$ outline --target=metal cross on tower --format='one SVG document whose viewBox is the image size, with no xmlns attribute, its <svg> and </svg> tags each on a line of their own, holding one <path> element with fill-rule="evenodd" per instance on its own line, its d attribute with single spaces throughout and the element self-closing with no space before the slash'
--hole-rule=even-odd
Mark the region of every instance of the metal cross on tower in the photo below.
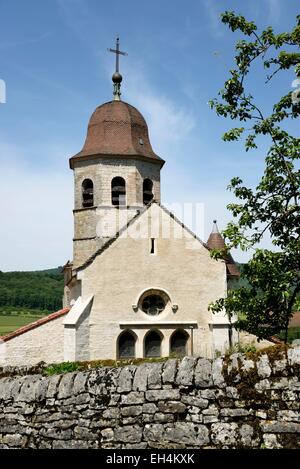
<svg viewBox="0 0 300 469">
<path fill-rule="evenodd" d="M 120 44 L 119 37 L 117 37 L 116 40 L 116 49 L 114 49 L 108 48 L 108 51 L 116 54 L 116 68 L 115 72 L 112 77 L 112 80 L 114 84 L 114 92 L 113 90 L 114 99 L 119 101 L 121 96 L 121 88 L 122 76 L 119 72 L 119 56 L 122 55 L 126 56 L 129 55 L 125 52 L 120 51 Z"/>
</svg>

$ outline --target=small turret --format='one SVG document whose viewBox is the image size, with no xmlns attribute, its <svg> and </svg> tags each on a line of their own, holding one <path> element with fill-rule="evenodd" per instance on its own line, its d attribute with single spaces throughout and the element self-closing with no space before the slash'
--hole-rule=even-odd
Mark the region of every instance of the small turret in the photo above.
<svg viewBox="0 0 300 469">
<path fill-rule="evenodd" d="M 212 231 L 210 235 L 206 244 L 210 250 L 216 249 L 217 250 L 221 250 L 226 249 L 226 245 L 224 239 L 218 229 L 217 220 L 213 220 L 213 226 Z M 228 278 L 236 278 L 240 276 L 239 270 L 233 258 L 229 252 L 224 255 L 224 259 L 226 263 L 227 270 L 227 274 Z"/>
</svg>

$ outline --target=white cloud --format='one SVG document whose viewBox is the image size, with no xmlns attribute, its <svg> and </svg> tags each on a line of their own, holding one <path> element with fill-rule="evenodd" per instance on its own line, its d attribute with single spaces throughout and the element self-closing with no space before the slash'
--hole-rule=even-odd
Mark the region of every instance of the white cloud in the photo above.
<svg viewBox="0 0 300 469">
<path fill-rule="evenodd" d="M 155 151 L 156 147 L 160 152 L 164 153 L 169 151 L 171 146 L 183 141 L 189 137 L 196 124 L 195 118 L 190 110 L 174 102 L 171 98 L 164 95 L 149 84 L 145 74 L 142 71 L 136 72 L 142 68 L 133 65 L 131 69 L 135 71 L 134 75 L 130 70 L 126 71 L 126 100 L 135 105 L 144 116 L 147 122 L 149 130 L 151 142 Z"/>
<path fill-rule="evenodd" d="M 170 100 L 164 97 L 156 96 L 150 92 L 151 93 L 135 96 L 132 100 L 137 106 L 147 117 L 148 124 L 151 131 L 151 138 L 157 147 L 162 148 L 171 143 L 176 143 L 186 138 L 194 127 L 194 123 L 193 119 L 186 110 L 177 106 Z"/>
</svg>

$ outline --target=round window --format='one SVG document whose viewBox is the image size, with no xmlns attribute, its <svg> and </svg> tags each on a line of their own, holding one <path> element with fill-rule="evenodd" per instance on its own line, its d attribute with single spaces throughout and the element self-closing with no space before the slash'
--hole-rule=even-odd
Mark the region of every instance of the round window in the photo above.
<svg viewBox="0 0 300 469">
<path fill-rule="evenodd" d="M 159 295 L 155 295 L 153 294 L 148 296 L 143 300 L 142 305 L 142 310 L 147 314 L 153 316 L 158 315 L 164 310 L 166 305 L 164 300 Z"/>
</svg>

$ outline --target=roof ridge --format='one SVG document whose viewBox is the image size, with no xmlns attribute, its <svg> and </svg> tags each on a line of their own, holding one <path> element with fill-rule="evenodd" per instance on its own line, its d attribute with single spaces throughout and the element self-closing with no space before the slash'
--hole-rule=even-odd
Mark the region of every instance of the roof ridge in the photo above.
<svg viewBox="0 0 300 469">
<path fill-rule="evenodd" d="M 198 235 L 196 235 L 193 231 L 177 218 L 175 214 L 169 210 L 162 204 L 158 202 L 156 203 L 168 214 L 179 224 L 185 229 L 196 239 L 207 249 L 208 249 L 208 247 L 205 242 L 201 240 Z"/>
<path fill-rule="evenodd" d="M 0 336 L 0 341 L 6 342 L 29 331 L 41 326 L 66 314 L 70 311 L 71 308 L 64 308 L 62 309 L 57 311 L 39 319 L 40 320 L 34 321 L 34 322 L 27 325 L 23 326 L 8 334 L 4 336 Z"/>
<path fill-rule="evenodd" d="M 131 220 L 118 231 L 116 232 L 115 236 L 111 238 L 107 241 L 98 249 L 82 264 L 74 269 L 76 271 L 82 270 L 92 263 L 95 258 L 103 252 L 120 237 L 120 236 L 141 214 L 145 213 L 153 202 L 150 202 L 152 203 L 148 205 L 144 208 L 140 210 L 137 210 L 137 212 Z"/>
<path fill-rule="evenodd" d="M 76 271 L 82 270 L 92 263 L 95 258 L 100 255 L 118 239 L 123 232 L 127 229 L 143 214 L 153 205 L 156 204 L 192 235 L 192 237 L 198 240 L 205 248 L 209 250 L 208 246 L 189 228 L 182 222 L 171 212 L 163 205 L 159 202 L 153 199 L 148 205 L 140 209 L 136 215 L 125 225 L 117 232 L 115 236 L 109 239 L 105 244 L 98 249 L 82 264 L 74 269 Z"/>
</svg>

